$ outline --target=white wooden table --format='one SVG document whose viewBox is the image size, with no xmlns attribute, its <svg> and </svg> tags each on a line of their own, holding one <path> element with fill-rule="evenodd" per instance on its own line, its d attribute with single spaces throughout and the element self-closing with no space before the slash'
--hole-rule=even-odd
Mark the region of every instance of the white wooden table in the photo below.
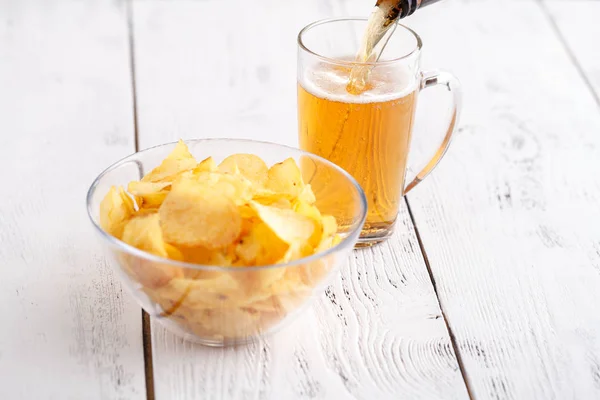
<svg viewBox="0 0 600 400">
<path fill-rule="evenodd" d="M 446 0 L 405 21 L 424 37 L 424 65 L 448 68 L 462 80 L 466 102 L 459 132 L 447 157 L 431 177 L 407 197 L 394 238 L 382 246 L 355 252 L 343 272 L 312 309 L 284 331 L 264 341 L 239 348 L 211 349 L 184 342 L 154 324 L 125 292 L 105 259 L 85 214 L 84 197 L 91 180 L 106 166 L 133 151 L 180 138 L 227 137 L 253 138 L 296 145 L 295 72 L 295 35 L 304 24 L 329 16 L 368 15 L 374 0 L 229 0 L 169 0 L 0 0 L 0 399 L 600 399 L 600 2 L 595 0 Z M 437 110 L 430 94 L 423 94 L 414 147 L 425 146 Z M 230 17 L 235 7 L 244 18 L 223 27 L 216 20 Z"/>
</svg>

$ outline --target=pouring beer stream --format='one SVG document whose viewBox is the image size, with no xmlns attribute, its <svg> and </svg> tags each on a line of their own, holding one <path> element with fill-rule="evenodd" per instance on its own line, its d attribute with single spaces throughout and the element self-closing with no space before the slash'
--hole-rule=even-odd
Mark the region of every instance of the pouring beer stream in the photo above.
<svg viewBox="0 0 600 400">
<path fill-rule="evenodd" d="M 390 37 L 393 33 L 396 26 L 396 22 L 412 14 L 419 8 L 435 3 L 440 0 L 377 0 L 375 7 L 369 18 L 368 25 L 363 35 L 361 46 L 356 56 L 355 60 L 359 63 L 374 63 L 378 61 Z M 346 89 L 348 93 L 357 95 L 362 93 L 368 89 L 368 83 L 372 65 L 357 65 L 352 68 Z"/>
</svg>

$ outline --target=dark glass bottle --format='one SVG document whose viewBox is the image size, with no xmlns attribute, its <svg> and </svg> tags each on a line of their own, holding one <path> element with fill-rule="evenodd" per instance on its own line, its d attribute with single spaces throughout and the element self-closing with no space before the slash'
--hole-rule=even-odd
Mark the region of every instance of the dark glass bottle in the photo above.
<svg viewBox="0 0 600 400">
<path fill-rule="evenodd" d="M 390 7 L 386 20 L 390 22 L 390 23 L 399 19 L 401 19 L 413 14 L 417 9 L 421 8 L 434 3 L 438 2 L 440 0 L 377 0 L 376 7 Z"/>
</svg>

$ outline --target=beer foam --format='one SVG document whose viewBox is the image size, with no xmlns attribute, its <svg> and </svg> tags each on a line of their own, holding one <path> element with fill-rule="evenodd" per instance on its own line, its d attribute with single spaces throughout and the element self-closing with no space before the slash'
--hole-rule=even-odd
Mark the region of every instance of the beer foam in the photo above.
<svg viewBox="0 0 600 400">
<path fill-rule="evenodd" d="M 417 80 L 415 76 L 411 76 L 407 71 L 401 71 L 396 67 L 394 70 L 377 67 L 372 71 L 369 80 L 369 84 L 373 86 L 364 92 L 357 95 L 349 93 L 346 88 L 349 80 L 350 70 L 336 69 L 329 66 L 320 65 L 318 68 L 307 68 L 304 72 L 303 76 L 299 76 L 299 83 L 306 91 L 318 97 L 332 101 L 347 103 L 363 103 L 384 102 L 401 98 L 415 91 L 417 87 Z"/>
</svg>

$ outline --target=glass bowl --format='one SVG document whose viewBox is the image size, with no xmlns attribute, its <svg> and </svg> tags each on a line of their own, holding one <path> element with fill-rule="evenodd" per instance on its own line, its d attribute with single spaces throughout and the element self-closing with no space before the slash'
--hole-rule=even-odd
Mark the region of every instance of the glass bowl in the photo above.
<svg viewBox="0 0 600 400">
<path fill-rule="evenodd" d="M 261 157 L 269 166 L 291 157 L 295 159 L 302 171 L 304 182 L 311 184 L 317 200 L 316 205 L 322 213 L 336 217 L 342 239 L 336 246 L 320 253 L 284 264 L 249 267 L 225 267 L 200 265 L 165 259 L 135 248 L 108 234 L 101 227 L 99 221 L 100 203 L 112 185 L 122 185 L 125 189 L 130 181 L 139 180 L 162 161 L 174 149 L 175 143 L 160 145 L 131 155 L 109 167 L 94 180 L 87 194 L 87 208 L 89 216 L 105 247 L 114 260 L 113 266 L 129 291 L 145 311 L 168 330 L 186 339 L 207 345 L 218 346 L 244 343 L 282 327 L 305 309 L 333 278 L 355 245 L 365 221 L 367 203 L 362 189 L 350 175 L 334 164 L 322 158 L 298 149 L 272 143 L 232 139 L 203 139 L 186 141 L 190 151 L 198 161 L 210 156 L 218 163 L 227 156 L 237 153 L 250 153 Z"/>
</svg>

